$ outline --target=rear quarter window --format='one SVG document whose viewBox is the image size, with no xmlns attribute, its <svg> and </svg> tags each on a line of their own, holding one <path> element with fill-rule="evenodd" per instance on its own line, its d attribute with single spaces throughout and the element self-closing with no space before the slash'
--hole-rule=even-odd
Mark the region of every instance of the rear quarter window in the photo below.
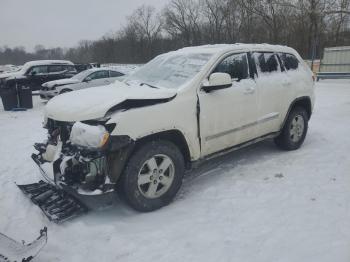
<svg viewBox="0 0 350 262">
<path fill-rule="evenodd" d="M 110 77 L 119 77 L 124 75 L 124 74 L 120 72 L 114 71 L 110 70 L 112 71 L 109 71 L 110 75 Z"/>
<path fill-rule="evenodd" d="M 298 69 L 299 65 L 299 61 L 294 55 L 286 53 L 282 53 L 281 55 L 280 53 L 280 57 L 284 66 L 286 69 L 287 70 L 294 70 Z"/>
</svg>

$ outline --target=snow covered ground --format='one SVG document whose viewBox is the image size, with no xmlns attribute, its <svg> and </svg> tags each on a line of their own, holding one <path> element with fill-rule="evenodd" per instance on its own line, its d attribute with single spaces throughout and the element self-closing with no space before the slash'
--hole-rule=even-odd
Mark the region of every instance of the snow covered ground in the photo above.
<svg viewBox="0 0 350 262">
<path fill-rule="evenodd" d="M 289 261 L 346 262 L 350 260 L 350 81 L 327 81 L 318 82 L 316 88 L 317 102 L 304 145 L 300 150 L 289 152 L 279 151 L 271 141 L 266 141 L 209 162 L 187 175 L 177 199 L 170 205 L 158 211 L 144 214 L 135 212 L 118 201 L 112 208 L 96 211 L 61 225 L 50 223 L 37 207 L 32 204 L 17 188 L 14 183 L 33 182 L 41 177 L 30 157 L 33 143 L 45 139 L 45 130 L 41 128 L 43 104 L 35 97 L 35 109 L 24 112 L 0 112 L 0 231 L 15 239 L 29 241 L 37 236 L 40 228 L 48 227 L 48 243 L 36 260 L 45 262 L 66 261 L 177 261 L 253 261 L 280 262 Z"/>
</svg>

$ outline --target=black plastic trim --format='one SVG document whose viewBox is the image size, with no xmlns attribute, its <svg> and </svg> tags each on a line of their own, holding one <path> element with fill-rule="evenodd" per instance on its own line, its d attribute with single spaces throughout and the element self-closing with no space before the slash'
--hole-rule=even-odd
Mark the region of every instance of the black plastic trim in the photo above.
<svg viewBox="0 0 350 262">
<path fill-rule="evenodd" d="M 203 86 L 202 89 L 204 91 L 207 93 L 211 93 L 210 92 L 219 90 L 228 88 L 232 86 L 232 82 L 231 84 L 222 85 L 212 86 Z"/>
</svg>

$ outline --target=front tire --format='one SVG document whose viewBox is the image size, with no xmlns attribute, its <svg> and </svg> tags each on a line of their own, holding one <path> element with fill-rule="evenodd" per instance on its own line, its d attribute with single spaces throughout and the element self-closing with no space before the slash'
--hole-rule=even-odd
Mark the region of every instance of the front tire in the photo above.
<svg viewBox="0 0 350 262">
<path fill-rule="evenodd" d="M 278 147 L 284 150 L 296 150 L 301 146 L 304 141 L 308 128 L 308 121 L 309 119 L 308 114 L 304 108 L 296 106 L 298 107 L 293 108 L 289 114 L 284 126 L 279 136 L 275 138 L 275 142 Z"/>
<path fill-rule="evenodd" d="M 178 148 L 171 142 L 160 140 L 146 143 L 137 148 L 129 160 L 119 182 L 118 188 L 118 192 L 125 201 L 133 208 L 139 211 L 146 212 L 155 210 L 169 204 L 175 196 L 181 186 L 184 173 L 184 159 L 182 154 Z"/>
</svg>

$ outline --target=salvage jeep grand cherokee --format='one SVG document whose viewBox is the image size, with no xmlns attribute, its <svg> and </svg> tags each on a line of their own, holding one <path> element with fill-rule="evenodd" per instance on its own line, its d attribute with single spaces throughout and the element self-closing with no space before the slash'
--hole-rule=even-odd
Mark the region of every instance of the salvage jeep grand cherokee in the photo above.
<svg viewBox="0 0 350 262">
<path fill-rule="evenodd" d="M 192 47 L 186 48 L 160 55 L 121 82 L 112 85 L 88 89 L 61 95 L 54 98 L 47 104 L 45 126 L 48 130 L 48 141 L 35 147 L 40 151 L 32 157 L 41 166 L 51 162 L 53 174 L 45 173 L 46 178 L 57 188 L 61 188 L 80 197 L 85 195 L 94 196 L 116 191 L 133 208 L 140 211 L 151 211 L 168 204 L 174 197 L 181 185 L 185 169 L 190 167 L 194 161 L 207 159 L 219 154 L 239 148 L 267 138 L 272 138 L 280 148 L 287 150 L 297 150 L 304 141 L 312 111 L 314 98 L 314 86 L 312 73 L 295 50 L 284 46 L 235 44 Z"/>
</svg>

